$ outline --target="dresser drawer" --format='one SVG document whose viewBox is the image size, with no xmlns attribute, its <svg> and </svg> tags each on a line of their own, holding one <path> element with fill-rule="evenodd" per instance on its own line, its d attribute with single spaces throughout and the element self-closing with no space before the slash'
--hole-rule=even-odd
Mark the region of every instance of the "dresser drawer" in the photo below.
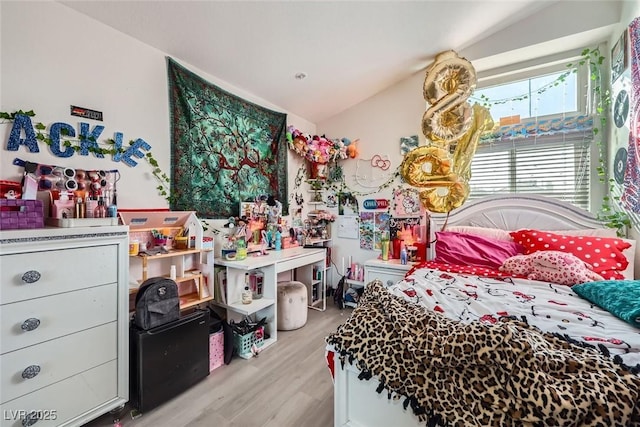
<svg viewBox="0 0 640 427">
<path fill-rule="evenodd" d="M 100 246 L 49 251 L 42 251 L 4 255 L 0 256 L 0 269 L 2 273 L 0 299 L 0 304 L 26 300 L 98 285 L 118 282 L 118 262 L 117 245 L 100 245 Z"/>
<path fill-rule="evenodd" d="M 4 305 L 0 305 L 0 354 L 15 350 L 66 335 L 117 320 L 117 285 L 113 283 L 96 287 L 19 302 Z"/>
<path fill-rule="evenodd" d="M 105 411 L 116 406 L 117 402 L 124 403 L 123 399 L 117 399 L 117 361 L 114 360 L 16 399 L 0 405 L 2 415 L 1 427 L 22 427 L 21 418 L 25 412 L 39 411 L 43 418 L 36 423 L 34 427 L 72 426 L 82 424 L 77 421 L 71 422 L 80 415 L 109 402 L 115 401 Z"/>
<path fill-rule="evenodd" d="M 407 271 L 389 269 L 369 268 L 365 267 L 365 282 L 368 283 L 378 278 L 385 286 L 389 286 L 403 279 Z"/>
<path fill-rule="evenodd" d="M 0 356 L 0 395 L 3 403 L 65 379 L 117 358 L 117 322 L 110 323 L 12 352 L 6 353 Z M 28 378 L 23 378 L 30 367 L 38 370 L 35 376 Z"/>
</svg>

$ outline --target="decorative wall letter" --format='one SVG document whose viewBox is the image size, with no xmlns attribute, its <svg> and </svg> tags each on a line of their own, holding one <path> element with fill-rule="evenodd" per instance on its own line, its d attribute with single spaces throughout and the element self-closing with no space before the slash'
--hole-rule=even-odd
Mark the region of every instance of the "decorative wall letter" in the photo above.
<svg viewBox="0 0 640 427">
<path fill-rule="evenodd" d="M 81 122 L 80 137 L 80 150 L 79 154 L 84 156 L 88 155 L 89 150 L 90 146 L 96 157 L 100 158 L 104 158 L 104 155 L 101 153 L 100 148 L 97 142 L 100 135 L 104 129 L 104 126 L 100 125 L 96 125 L 90 135 L 88 135 L 89 131 L 89 124 Z"/>
<path fill-rule="evenodd" d="M 125 152 L 120 155 L 118 159 L 128 165 L 134 167 L 137 165 L 137 162 L 130 157 L 134 156 L 138 158 L 143 158 L 144 154 L 140 150 L 150 151 L 151 147 L 147 142 L 140 138 L 138 138 Z M 114 160 L 116 160 L 115 157 L 114 155 Z"/>
<path fill-rule="evenodd" d="M 35 153 L 39 152 L 36 136 L 33 127 L 30 117 L 25 115 L 20 114 L 15 116 L 9 139 L 7 143 L 7 150 L 12 151 L 18 151 L 20 144 L 24 145 L 28 148 L 30 152 Z M 24 129 L 25 135 L 25 139 L 20 139 L 21 131 Z"/>
<path fill-rule="evenodd" d="M 58 122 L 51 125 L 50 130 L 50 137 L 52 142 L 50 148 L 52 152 L 55 156 L 63 158 L 70 157 L 74 154 L 74 148 L 71 146 L 66 147 L 66 149 L 62 152 L 62 145 L 60 139 L 62 129 L 66 129 L 66 134 L 71 137 L 75 137 L 75 132 L 74 128 L 70 124 Z"/>
</svg>

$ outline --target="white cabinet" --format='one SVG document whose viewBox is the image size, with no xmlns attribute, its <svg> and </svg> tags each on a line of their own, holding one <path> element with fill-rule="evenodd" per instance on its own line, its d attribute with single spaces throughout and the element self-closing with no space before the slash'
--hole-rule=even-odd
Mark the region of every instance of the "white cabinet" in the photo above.
<svg viewBox="0 0 640 427">
<path fill-rule="evenodd" d="M 0 268 L 2 275 L 0 294 L 0 410 L 3 415 L 1 427 L 22 427 L 37 419 L 37 426 L 79 426 L 127 402 L 129 377 L 128 330 L 128 226 L 106 226 L 101 227 L 52 228 L 0 232 Z"/>
<path fill-rule="evenodd" d="M 385 261 L 378 259 L 373 259 L 365 262 L 364 268 L 365 270 L 365 285 L 376 279 L 380 279 L 385 286 L 389 286 L 403 279 L 406 273 L 413 267 L 414 263 L 401 264 L 399 259 L 392 259 Z"/>
<path fill-rule="evenodd" d="M 307 248 L 295 247 L 278 251 L 268 251 L 266 255 L 252 256 L 240 261 L 233 261 L 220 258 L 215 259 L 215 264 L 226 268 L 226 294 L 223 299 L 226 303 L 216 301 L 213 303 L 226 309 L 227 320 L 241 321 L 247 316 L 253 316 L 255 321 L 266 317 L 264 349 L 277 341 L 277 282 L 279 273 L 293 270 L 297 277 L 305 277 L 315 266 L 322 267 L 326 259 L 326 252 L 324 248 Z M 245 282 L 245 273 L 260 269 L 263 274 L 263 298 L 255 299 L 249 304 L 243 304 L 241 295 Z"/>
</svg>

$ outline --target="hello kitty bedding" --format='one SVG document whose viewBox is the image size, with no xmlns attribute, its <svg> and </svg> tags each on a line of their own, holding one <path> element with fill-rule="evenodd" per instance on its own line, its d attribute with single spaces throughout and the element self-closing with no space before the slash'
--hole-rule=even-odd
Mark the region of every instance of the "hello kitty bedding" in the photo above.
<svg viewBox="0 0 640 427">
<path fill-rule="evenodd" d="M 412 269 L 403 280 L 388 288 L 389 292 L 434 311 L 444 314 L 448 318 L 468 323 L 474 321 L 493 325 L 502 317 L 511 317 L 525 322 L 542 330 L 556 334 L 572 342 L 595 347 L 614 356 L 618 355 L 626 366 L 640 365 L 640 329 L 629 324 L 577 295 L 569 286 L 515 277 L 481 276 L 443 271 L 432 268 L 421 267 Z"/>
<path fill-rule="evenodd" d="M 399 393 L 403 405 L 395 405 L 397 394 L 385 392 L 391 384 L 386 371 L 397 365 L 396 359 L 409 360 L 412 352 L 402 352 L 402 346 L 432 342 L 432 335 L 439 331 L 451 347 L 434 345 L 433 351 L 444 356 L 455 345 L 466 346 L 464 352 L 450 359 L 463 364 L 455 372 L 463 374 L 473 371 L 467 363 L 469 358 L 486 354 L 495 341 L 482 341 L 482 332 L 493 332 L 512 322 L 549 334 L 577 354 L 584 351 L 610 361 L 636 378 L 640 375 L 640 281 L 634 280 L 635 242 L 617 238 L 615 230 L 606 229 L 590 214 L 565 203 L 542 196 L 505 194 L 471 202 L 448 215 L 431 215 L 428 260 L 413 267 L 401 281 L 386 287 L 375 279 L 366 286 L 362 304 L 355 309 L 349 321 L 328 338 L 328 355 L 336 354 L 329 364 L 335 375 L 335 426 L 366 425 L 373 427 L 424 425 L 425 416 L 433 426 L 448 424 L 435 419 L 446 412 L 435 410 L 438 403 L 454 401 L 471 389 L 466 382 L 447 399 L 440 388 L 423 390 L 416 394 Z M 516 421 L 509 425 L 587 425 L 560 413 L 552 424 Z M 432 319 L 421 327 L 386 303 L 403 307 L 423 319 Z M 384 344 L 390 329 L 403 331 L 411 336 L 401 336 L 395 344 Z M 611 301 L 593 301 L 585 297 L 590 292 L 577 292 L 586 285 L 594 296 L 617 296 Z M 415 406 L 411 396 L 427 397 L 433 394 L 435 399 L 428 404 Z M 566 408 L 573 409 L 581 407 L 579 397 L 567 395 Z M 379 366 L 365 363 L 377 355 L 392 355 Z M 451 420 L 473 408 L 458 407 L 447 421 L 452 425 L 459 425 Z M 529 385 L 521 396 L 544 389 L 544 381 L 540 384 Z M 430 372 L 432 357 L 420 361 L 420 371 Z M 453 377 L 443 371 L 441 385 L 448 390 Z M 369 328 L 377 310 L 382 323 L 376 328 Z M 380 336 L 382 341 L 378 352 L 371 341 Z M 576 387 L 589 377 L 579 372 Z M 505 412 L 502 408 L 489 413 L 498 417 Z M 617 422 L 593 425 L 629 425 Z M 544 352 L 541 360 L 554 359 Z M 498 422 L 478 425 L 508 425 Z M 416 407 L 423 416 L 416 419 Z M 612 405 L 620 396 L 612 395 Z M 478 420 L 475 411 L 469 419 Z M 462 399 L 462 404 L 477 401 Z M 388 318 L 395 319 L 395 323 L 384 321 Z"/>
</svg>

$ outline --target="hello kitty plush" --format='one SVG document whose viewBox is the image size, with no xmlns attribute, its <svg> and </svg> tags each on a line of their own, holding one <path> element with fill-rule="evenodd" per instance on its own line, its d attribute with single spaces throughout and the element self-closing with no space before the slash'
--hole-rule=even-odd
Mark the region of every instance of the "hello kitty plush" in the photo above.
<svg viewBox="0 0 640 427">
<path fill-rule="evenodd" d="M 589 265 L 575 256 L 571 254 L 559 251 L 540 251 L 527 255 L 517 255 L 506 259 L 499 269 L 501 271 L 526 277 L 531 280 L 546 281 L 569 286 L 580 283 L 592 281 L 604 280 L 603 277 L 591 270 Z"/>
</svg>

